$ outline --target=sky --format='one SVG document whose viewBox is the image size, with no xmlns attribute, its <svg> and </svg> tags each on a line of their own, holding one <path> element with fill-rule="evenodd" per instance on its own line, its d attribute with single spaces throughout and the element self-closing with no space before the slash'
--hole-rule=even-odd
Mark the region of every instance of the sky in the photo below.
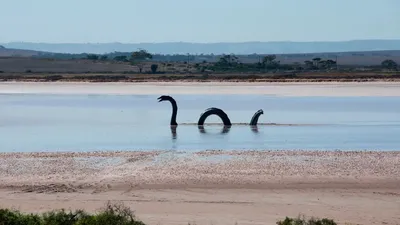
<svg viewBox="0 0 400 225">
<path fill-rule="evenodd" d="M 400 0 L 111 0 L 0 0 L 0 43 L 16 42 L 77 43 L 97 43 L 116 42 L 127 43 L 172 42 L 197 42 L 201 43 L 222 42 L 271 41 L 338 41 L 368 39 L 400 39 Z"/>
</svg>

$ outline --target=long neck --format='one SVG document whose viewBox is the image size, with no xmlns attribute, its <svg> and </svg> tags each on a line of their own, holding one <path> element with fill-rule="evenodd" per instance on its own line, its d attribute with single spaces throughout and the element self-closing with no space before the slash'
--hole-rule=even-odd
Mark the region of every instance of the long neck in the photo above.
<svg viewBox="0 0 400 225">
<path fill-rule="evenodd" d="M 177 124 L 176 120 L 177 114 L 178 109 L 176 101 L 172 99 L 173 100 L 170 100 L 172 107 L 172 114 L 171 118 L 170 125 L 172 125 L 176 126 Z"/>
</svg>

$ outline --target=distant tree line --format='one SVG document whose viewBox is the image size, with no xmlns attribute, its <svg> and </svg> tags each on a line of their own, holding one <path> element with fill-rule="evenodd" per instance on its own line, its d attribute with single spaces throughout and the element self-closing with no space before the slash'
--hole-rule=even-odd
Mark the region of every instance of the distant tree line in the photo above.
<svg viewBox="0 0 400 225">
<path fill-rule="evenodd" d="M 115 52 L 101 55 L 95 54 L 58 54 L 58 53 L 43 55 L 41 57 L 50 56 L 54 58 L 67 59 L 83 59 L 99 61 L 113 61 L 123 63 L 128 63 L 138 68 L 138 72 L 142 73 L 144 66 L 150 62 L 150 69 L 152 73 L 158 73 L 159 64 L 171 66 L 175 63 L 191 64 L 197 72 L 263 72 L 286 71 L 326 71 L 339 69 L 339 66 L 336 60 L 330 59 L 324 59 L 320 57 L 316 57 L 309 60 L 287 64 L 282 63 L 278 60 L 276 55 L 249 55 L 248 57 L 252 59 L 251 62 L 243 62 L 248 58 L 239 57 L 233 54 L 221 55 L 186 55 L 182 54 L 170 55 L 152 54 L 142 49 L 134 52 Z M 393 71 L 397 71 L 399 67 L 397 63 L 391 59 L 383 60 L 379 68 Z M 198 58 L 203 60 L 199 62 Z"/>
<path fill-rule="evenodd" d="M 336 69 L 337 62 L 330 59 L 324 60 L 320 58 L 315 58 L 311 61 L 307 60 L 302 63 L 283 64 L 276 59 L 276 55 L 267 55 L 263 57 L 256 63 L 242 63 L 237 56 L 231 54 L 222 56 L 216 63 L 208 63 L 204 62 L 195 64 L 195 67 L 203 71 L 209 70 L 216 71 L 247 72 L 245 71 L 252 72 L 259 71 L 264 72 L 282 70 L 318 70 L 322 69 L 327 70 Z"/>
<path fill-rule="evenodd" d="M 323 59 L 319 57 L 316 57 L 311 60 L 306 60 L 302 63 L 282 64 L 277 59 L 276 55 L 267 55 L 260 58 L 258 63 L 242 63 L 239 58 L 239 57 L 233 54 L 219 56 L 221 57 L 215 62 L 208 62 L 204 60 L 200 63 L 195 63 L 194 66 L 199 72 L 213 71 L 218 72 L 265 72 L 281 70 L 305 71 L 326 70 L 332 70 L 339 69 L 336 60 L 328 59 Z M 113 56 L 113 60 L 123 62 L 129 62 L 133 65 L 138 66 L 140 74 L 143 71 L 143 61 L 153 59 L 152 62 L 157 62 L 154 56 L 145 50 L 141 50 L 130 53 L 130 55 L 125 54 L 121 55 L 117 54 Z M 398 64 L 394 61 L 390 59 L 387 59 L 381 62 L 381 69 L 394 70 L 398 70 Z M 98 55 L 90 54 L 85 57 L 91 60 L 107 60 L 110 55 Z M 187 55 L 176 55 L 175 57 L 178 63 L 180 58 L 185 64 L 193 60 L 193 56 L 191 57 Z M 158 64 L 152 64 L 151 69 L 152 73 L 156 73 L 158 68 Z"/>
</svg>

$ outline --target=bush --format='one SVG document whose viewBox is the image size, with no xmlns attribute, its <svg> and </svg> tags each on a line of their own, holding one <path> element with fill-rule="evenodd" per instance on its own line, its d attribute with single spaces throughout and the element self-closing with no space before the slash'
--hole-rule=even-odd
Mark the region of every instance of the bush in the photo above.
<svg viewBox="0 0 400 225">
<path fill-rule="evenodd" d="M 95 54 L 88 54 L 86 57 L 87 59 L 92 60 L 98 60 L 99 58 L 99 56 Z"/>
<path fill-rule="evenodd" d="M 158 65 L 156 64 L 152 64 L 151 66 L 151 70 L 154 75 L 157 71 L 158 67 Z"/>
<path fill-rule="evenodd" d="M 285 220 L 277 222 L 277 225 L 337 225 L 337 223 L 330 219 L 324 218 L 325 219 L 320 219 L 312 218 L 308 219 L 308 220 L 304 218 L 304 215 L 303 218 L 298 217 L 298 218 L 293 219 L 293 218 L 286 217 Z"/>
<path fill-rule="evenodd" d="M 121 56 L 115 56 L 114 59 L 115 61 L 124 62 L 128 62 L 127 56 L 123 55 Z"/>
<path fill-rule="evenodd" d="M 102 55 L 100 58 L 100 60 L 107 60 L 108 58 L 108 56 L 106 55 Z"/>
<path fill-rule="evenodd" d="M 78 210 L 74 212 L 67 212 L 63 209 L 61 210 L 44 213 L 40 215 L 30 214 L 23 214 L 17 211 L 12 211 L 8 209 L 0 209 L 0 225 L 70 225 L 102 225 L 106 224 L 113 225 L 146 225 L 141 221 L 135 219 L 134 213 L 127 207 L 121 204 L 113 204 L 107 203 L 105 208 L 97 214 L 90 215 L 82 210 Z"/>
<path fill-rule="evenodd" d="M 64 209 L 48 212 L 41 214 L 24 214 L 17 211 L 6 209 L 0 209 L 0 225 L 145 225 L 143 222 L 135 218 L 134 213 L 131 209 L 121 204 L 112 204 L 109 202 L 104 206 L 106 207 L 96 214 L 89 214 L 82 210 L 79 210 L 67 212 Z M 282 221 L 278 221 L 276 225 L 338 225 L 334 221 L 326 218 L 320 220 L 315 218 L 307 219 L 299 217 L 295 219 L 287 217 Z"/>
</svg>

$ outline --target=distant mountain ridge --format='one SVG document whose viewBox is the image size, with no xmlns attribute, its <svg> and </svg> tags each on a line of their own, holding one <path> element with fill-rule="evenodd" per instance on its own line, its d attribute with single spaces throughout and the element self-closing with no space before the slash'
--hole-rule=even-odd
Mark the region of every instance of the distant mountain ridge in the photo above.
<svg viewBox="0 0 400 225">
<path fill-rule="evenodd" d="M 101 54 L 115 52 L 126 52 L 135 51 L 139 49 L 145 49 L 152 53 L 167 54 L 232 54 L 287 54 L 310 53 L 337 52 L 379 51 L 386 50 L 400 50 L 400 40 L 354 40 L 352 41 L 320 42 L 291 42 L 287 41 L 277 42 L 252 42 L 230 43 L 199 43 L 177 42 L 155 43 L 89 43 L 42 43 L 20 42 L 0 43 L 3 47 L 14 49 L 20 49 L 46 52 L 79 54 L 80 53 L 88 53 Z"/>
<path fill-rule="evenodd" d="M 36 56 L 40 54 L 50 54 L 52 53 L 38 52 L 40 51 L 22 49 L 18 49 L 6 48 L 0 45 L 0 57 L 15 57 L 13 56 L 20 57 L 29 57 Z"/>
</svg>

